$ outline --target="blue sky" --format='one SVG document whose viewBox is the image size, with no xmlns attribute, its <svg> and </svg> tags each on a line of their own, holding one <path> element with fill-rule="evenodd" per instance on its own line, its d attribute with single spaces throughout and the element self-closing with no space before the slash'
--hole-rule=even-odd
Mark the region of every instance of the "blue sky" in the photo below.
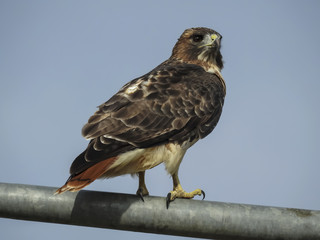
<svg viewBox="0 0 320 240">
<path fill-rule="evenodd" d="M 185 190 L 204 189 L 208 200 L 285 207 L 312 209 L 320 210 L 320 127 L 320 81 L 319 77 L 320 49 L 319 45 L 320 33 L 320 1 L 168 1 L 11 1 L 1 0 L 0 5 L 0 107 L 1 111 L 0 144 L 2 163 L 0 170 L 0 182 L 6 182 L 59 187 L 66 181 L 71 162 L 88 144 L 81 136 L 81 129 L 98 105 L 109 99 L 125 83 L 146 73 L 170 56 L 172 48 L 180 34 L 187 28 L 201 26 L 213 28 L 223 35 L 222 50 L 225 66 L 222 72 L 227 84 L 227 95 L 223 113 L 218 125 L 212 134 L 192 147 L 187 153 L 180 167 L 180 179 Z M 4 219 L 0 219 L 1 235 L 6 239 L 44 239 L 69 238 L 73 239 L 104 238 L 175 239 L 176 237 L 139 233 Z M 85 189 L 135 194 L 139 179 L 125 176 L 103 181 L 96 181 Z M 146 179 L 150 195 L 165 196 L 172 187 L 172 181 L 162 165 L 147 172 Z"/>
</svg>

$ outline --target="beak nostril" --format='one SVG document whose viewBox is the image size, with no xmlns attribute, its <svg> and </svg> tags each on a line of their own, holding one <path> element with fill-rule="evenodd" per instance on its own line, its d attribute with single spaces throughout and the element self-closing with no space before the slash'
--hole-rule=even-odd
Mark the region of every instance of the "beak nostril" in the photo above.
<svg viewBox="0 0 320 240">
<path fill-rule="evenodd" d="M 212 34 L 211 37 L 211 38 L 214 42 L 218 37 L 218 35 L 216 34 Z"/>
</svg>

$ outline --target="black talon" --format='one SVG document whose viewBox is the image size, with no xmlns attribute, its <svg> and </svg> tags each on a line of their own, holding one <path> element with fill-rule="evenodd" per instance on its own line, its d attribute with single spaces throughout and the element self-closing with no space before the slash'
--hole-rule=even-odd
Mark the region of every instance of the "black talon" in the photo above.
<svg viewBox="0 0 320 240">
<path fill-rule="evenodd" d="M 143 191 L 139 188 L 137 192 L 137 194 L 141 199 L 144 203 L 144 198 L 142 192 Z"/>
<path fill-rule="evenodd" d="M 171 197 L 171 193 L 170 192 L 167 194 L 166 201 L 166 206 L 168 210 L 170 202 Z"/>
<path fill-rule="evenodd" d="M 202 200 L 206 199 L 205 198 L 205 193 L 202 189 L 201 192 L 203 196 Z"/>
</svg>

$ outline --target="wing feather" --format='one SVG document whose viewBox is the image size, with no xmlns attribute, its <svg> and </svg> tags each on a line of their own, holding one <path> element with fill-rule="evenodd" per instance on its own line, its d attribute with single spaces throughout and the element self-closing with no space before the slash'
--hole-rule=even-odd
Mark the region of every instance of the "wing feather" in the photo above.
<svg viewBox="0 0 320 240">
<path fill-rule="evenodd" d="M 85 153 L 85 160 L 89 163 L 100 161 L 115 156 L 120 153 L 136 148 L 144 148 L 173 141 L 182 143 L 187 140 L 191 141 L 196 138 L 202 138 L 209 134 L 213 129 L 218 121 L 221 113 L 225 93 L 219 77 L 214 74 L 208 73 L 198 66 L 189 64 L 165 62 L 149 73 L 128 83 L 117 93 L 105 103 L 99 106 L 98 111 L 89 119 L 87 124 L 83 127 L 82 132 L 83 136 L 91 141 Z M 74 163 L 73 172 L 80 172 L 84 167 L 77 169 Z"/>
</svg>

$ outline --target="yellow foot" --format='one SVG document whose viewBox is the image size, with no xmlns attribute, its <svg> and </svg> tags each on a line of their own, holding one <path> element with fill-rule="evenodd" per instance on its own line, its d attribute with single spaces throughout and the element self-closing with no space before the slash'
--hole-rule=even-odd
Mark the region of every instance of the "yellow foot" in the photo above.
<svg viewBox="0 0 320 240">
<path fill-rule="evenodd" d="M 139 187 L 136 193 L 141 199 L 144 203 L 144 198 L 142 197 L 147 196 L 149 195 L 149 193 L 146 187 Z"/>
<path fill-rule="evenodd" d="M 197 189 L 191 192 L 186 192 L 182 189 L 180 188 L 178 188 L 174 190 L 169 192 L 167 196 L 166 201 L 167 209 L 168 209 L 170 202 L 174 201 L 177 198 L 185 198 L 190 199 L 195 197 L 193 196 L 199 195 L 199 196 L 203 195 L 203 197 L 202 201 L 205 197 L 205 192 L 203 190 L 199 189 Z"/>
</svg>

